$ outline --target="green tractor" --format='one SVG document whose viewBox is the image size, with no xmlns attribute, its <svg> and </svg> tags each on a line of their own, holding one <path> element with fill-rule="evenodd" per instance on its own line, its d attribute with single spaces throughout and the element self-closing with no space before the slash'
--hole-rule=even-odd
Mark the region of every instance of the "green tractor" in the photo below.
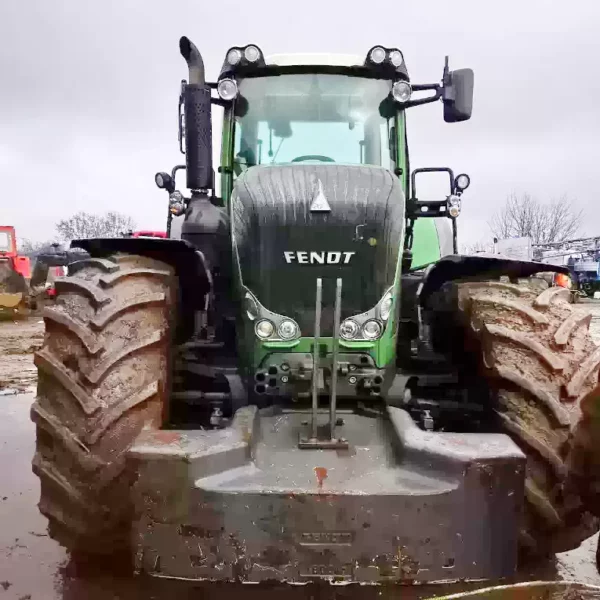
<svg viewBox="0 0 600 600">
<path fill-rule="evenodd" d="M 406 118 L 413 106 L 441 100 L 445 122 L 456 123 L 471 118 L 474 72 L 445 68 L 439 84 L 411 84 L 401 50 L 374 46 L 363 56 L 265 56 L 257 45 L 230 48 L 216 83 L 207 83 L 200 51 L 184 36 L 179 47 L 190 71 L 180 95 L 180 145 L 186 164 L 156 175 L 156 184 L 169 192 L 169 238 L 84 239 L 73 243 L 90 255 L 69 265 L 69 276 L 56 280 L 57 304 L 45 309 L 46 341 L 36 356 L 40 383 L 32 414 L 38 430 L 33 468 L 41 480 L 40 510 L 49 519 L 49 532 L 75 555 L 130 553 L 136 572 L 171 578 L 241 581 L 431 582 L 511 577 L 520 559 L 572 549 L 599 529 L 590 511 L 597 454 L 591 405 L 598 378 L 600 352 L 588 334 L 590 317 L 569 304 L 569 291 L 536 277 L 541 265 L 492 255 L 460 256 L 457 250 L 457 219 L 469 177 L 446 168 L 409 170 Z M 219 197 L 213 167 L 211 106 L 223 107 Z M 447 193 L 434 202 L 419 197 L 416 184 L 433 171 L 448 177 Z M 189 198 L 175 188 L 175 173 L 185 168 Z"/>
</svg>

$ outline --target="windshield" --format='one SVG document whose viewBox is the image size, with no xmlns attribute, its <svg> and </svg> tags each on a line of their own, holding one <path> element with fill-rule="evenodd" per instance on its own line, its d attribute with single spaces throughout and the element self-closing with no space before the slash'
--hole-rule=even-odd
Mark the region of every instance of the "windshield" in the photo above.
<svg viewBox="0 0 600 600">
<path fill-rule="evenodd" d="M 10 251 L 11 247 L 11 240 L 7 231 L 0 231 L 0 252 L 5 252 Z"/>
<path fill-rule="evenodd" d="M 320 162 L 376 165 L 391 169 L 390 141 L 393 137 L 393 118 L 384 118 L 380 112 L 380 106 L 388 98 L 392 85 L 391 81 L 332 74 L 294 74 L 244 79 L 239 84 L 240 98 L 236 104 L 234 165 L 238 174 L 244 166 L 298 162 Z"/>
</svg>

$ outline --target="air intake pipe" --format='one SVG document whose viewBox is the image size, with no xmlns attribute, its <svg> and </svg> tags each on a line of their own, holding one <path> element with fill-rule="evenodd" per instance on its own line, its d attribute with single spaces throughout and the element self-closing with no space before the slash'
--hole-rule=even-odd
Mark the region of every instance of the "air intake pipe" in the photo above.
<svg viewBox="0 0 600 600">
<path fill-rule="evenodd" d="M 213 189 L 212 148 L 211 102 L 211 91 L 205 80 L 205 70 L 202 57 L 197 48 L 185 35 L 179 40 L 180 53 L 187 62 L 189 74 L 188 83 L 184 85 L 182 92 L 182 100 L 184 108 L 185 144 L 187 187 L 193 191 Z"/>
</svg>

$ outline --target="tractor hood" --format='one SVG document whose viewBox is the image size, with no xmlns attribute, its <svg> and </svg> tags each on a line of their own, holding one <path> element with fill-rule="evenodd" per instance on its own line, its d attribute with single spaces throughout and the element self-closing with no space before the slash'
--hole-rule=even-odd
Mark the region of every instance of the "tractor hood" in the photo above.
<svg viewBox="0 0 600 600">
<path fill-rule="evenodd" d="M 393 284 L 403 240 L 405 203 L 399 180 L 385 169 L 378 167 L 303 164 L 252 167 L 237 179 L 231 202 L 233 237 L 241 282 L 267 310 L 292 318 L 299 324 L 302 336 L 311 336 L 314 330 L 316 279 L 323 278 L 322 336 L 332 335 L 335 280 L 343 279 L 342 319 L 373 309 Z"/>
</svg>

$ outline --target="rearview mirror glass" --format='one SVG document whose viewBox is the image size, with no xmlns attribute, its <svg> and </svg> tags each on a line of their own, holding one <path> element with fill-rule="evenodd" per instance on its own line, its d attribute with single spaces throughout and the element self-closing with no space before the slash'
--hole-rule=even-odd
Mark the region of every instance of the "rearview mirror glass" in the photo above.
<svg viewBox="0 0 600 600">
<path fill-rule="evenodd" d="M 470 119 L 472 113 L 474 80 L 474 73 L 472 69 L 460 69 L 449 72 L 449 84 L 444 85 L 443 105 L 444 103 L 444 122 L 460 122 Z"/>
</svg>

